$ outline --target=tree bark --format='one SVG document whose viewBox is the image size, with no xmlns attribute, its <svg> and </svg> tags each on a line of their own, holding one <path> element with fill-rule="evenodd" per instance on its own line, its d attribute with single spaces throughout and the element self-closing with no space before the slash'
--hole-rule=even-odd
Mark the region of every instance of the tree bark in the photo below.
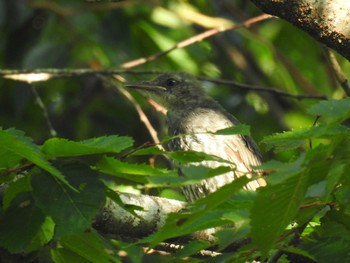
<svg viewBox="0 0 350 263">
<path fill-rule="evenodd" d="M 263 11 L 269 14 L 282 18 L 303 30 L 320 42 L 335 50 L 350 61 L 350 1 L 342 0 L 250 0 Z"/>
<path fill-rule="evenodd" d="M 154 196 L 142 195 L 138 195 L 126 193 L 118 193 L 122 202 L 126 205 L 133 206 L 138 206 L 143 208 L 143 210 L 135 210 L 136 216 L 127 211 L 111 199 L 107 199 L 106 204 L 95 218 L 93 225 L 94 228 L 101 233 L 111 236 L 123 237 L 127 239 L 139 239 L 148 235 L 160 229 L 164 224 L 169 213 L 176 213 L 185 208 L 187 203 L 176 200 L 168 199 Z M 194 233 L 187 237 L 181 238 L 181 241 L 186 242 L 187 240 L 198 239 L 213 243 L 216 239 L 213 235 L 213 229 L 209 229 Z"/>
</svg>

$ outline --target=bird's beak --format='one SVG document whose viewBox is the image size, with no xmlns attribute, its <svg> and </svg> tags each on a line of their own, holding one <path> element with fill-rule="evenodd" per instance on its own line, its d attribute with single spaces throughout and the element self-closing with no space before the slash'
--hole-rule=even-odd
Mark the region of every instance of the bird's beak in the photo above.
<svg viewBox="0 0 350 263">
<path fill-rule="evenodd" d="M 125 87 L 129 88 L 142 90 L 147 91 L 156 91 L 154 92 L 166 91 L 166 88 L 158 85 L 150 81 L 144 81 L 140 82 L 133 82 L 127 83 L 126 82 Z"/>
</svg>

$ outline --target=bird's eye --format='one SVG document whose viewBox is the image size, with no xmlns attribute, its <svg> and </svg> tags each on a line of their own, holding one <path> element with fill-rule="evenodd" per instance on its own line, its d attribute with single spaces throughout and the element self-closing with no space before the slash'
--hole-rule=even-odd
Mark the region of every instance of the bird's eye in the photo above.
<svg viewBox="0 0 350 263">
<path fill-rule="evenodd" d="M 167 79 L 166 84 L 168 87 L 172 87 L 176 85 L 177 83 L 178 85 L 178 81 L 174 79 L 170 78 L 171 79 Z"/>
</svg>

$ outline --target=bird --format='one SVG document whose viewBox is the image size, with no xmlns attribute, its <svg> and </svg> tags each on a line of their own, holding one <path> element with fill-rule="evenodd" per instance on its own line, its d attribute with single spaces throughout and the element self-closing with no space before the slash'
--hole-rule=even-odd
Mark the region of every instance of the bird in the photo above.
<svg viewBox="0 0 350 263">
<path fill-rule="evenodd" d="M 149 81 L 133 82 L 125 83 L 127 88 L 140 90 L 142 94 L 151 99 L 166 109 L 166 123 L 168 127 L 168 135 L 174 138 L 168 143 L 167 148 L 171 151 L 190 151 L 203 152 L 207 154 L 217 156 L 225 160 L 229 161 L 233 169 L 229 172 L 205 179 L 195 184 L 182 186 L 182 191 L 187 201 L 193 202 L 206 196 L 239 177 L 244 176 L 255 179 L 246 184 L 244 188 L 247 190 L 254 191 L 261 186 L 265 186 L 266 182 L 262 176 L 262 170 L 253 168 L 262 164 L 262 158 L 257 145 L 251 137 L 238 134 L 230 135 L 224 135 L 214 134 L 219 130 L 236 126 L 240 124 L 238 120 L 228 112 L 214 99 L 205 93 L 200 81 L 192 75 L 182 72 L 167 72 L 161 74 L 153 80 Z M 222 163 L 207 160 L 199 164 L 212 168 L 220 167 Z"/>
</svg>

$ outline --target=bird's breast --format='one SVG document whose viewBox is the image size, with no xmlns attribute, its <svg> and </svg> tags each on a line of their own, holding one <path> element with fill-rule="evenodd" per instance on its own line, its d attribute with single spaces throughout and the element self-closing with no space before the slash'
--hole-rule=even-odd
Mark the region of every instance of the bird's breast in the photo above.
<svg viewBox="0 0 350 263">
<path fill-rule="evenodd" d="M 168 132 L 170 136 L 185 135 L 174 138 L 169 144 L 169 150 L 184 150 L 203 151 L 208 152 L 208 143 L 222 145 L 222 137 L 207 132 L 214 132 L 218 130 L 230 127 L 235 125 L 223 112 L 207 109 L 193 109 L 191 110 L 186 110 L 175 112 L 169 112 L 167 120 L 168 128 Z"/>
</svg>

